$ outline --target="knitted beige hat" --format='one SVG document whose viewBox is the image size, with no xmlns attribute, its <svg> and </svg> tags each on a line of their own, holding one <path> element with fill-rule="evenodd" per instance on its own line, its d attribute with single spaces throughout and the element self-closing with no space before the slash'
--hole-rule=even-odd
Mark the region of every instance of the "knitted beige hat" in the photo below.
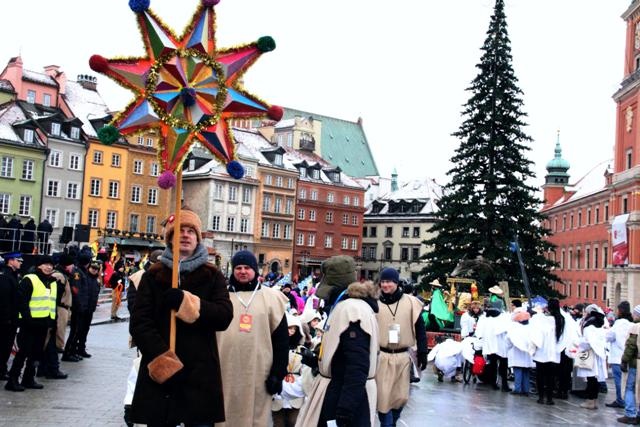
<svg viewBox="0 0 640 427">
<path fill-rule="evenodd" d="M 198 242 L 202 242 L 202 233 L 201 235 L 202 224 L 200 219 L 196 213 L 192 211 L 187 209 L 183 209 L 180 213 L 180 222 L 181 226 L 187 226 L 192 228 L 196 231 Z M 169 216 L 166 222 L 165 229 L 165 241 L 170 244 L 172 239 L 174 228 L 175 217 L 173 214 Z"/>
</svg>

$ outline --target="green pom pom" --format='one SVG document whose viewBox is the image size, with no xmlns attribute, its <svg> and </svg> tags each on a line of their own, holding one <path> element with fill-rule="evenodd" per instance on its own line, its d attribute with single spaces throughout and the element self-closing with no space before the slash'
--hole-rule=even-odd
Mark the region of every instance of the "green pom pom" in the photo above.
<svg viewBox="0 0 640 427">
<path fill-rule="evenodd" d="M 115 126 L 111 125 L 107 125 L 98 130 L 98 136 L 101 142 L 106 145 L 111 145 L 115 142 L 120 138 L 120 134 L 118 130 Z"/>
<path fill-rule="evenodd" d="M 264 36 L 260 38 L 259 38 L 257 42 L 257 46 L 260 51 L 263 52 L 269 52 L 274 50 L 276 46 L 275 42 L 273 38 L 269 36 Z"/>
</svg>

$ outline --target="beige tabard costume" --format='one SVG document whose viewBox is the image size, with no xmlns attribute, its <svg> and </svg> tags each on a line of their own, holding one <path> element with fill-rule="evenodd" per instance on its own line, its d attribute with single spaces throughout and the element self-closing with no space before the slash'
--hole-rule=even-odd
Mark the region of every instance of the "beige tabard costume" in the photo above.
<svg viewBox="0 0 640 427">
<path fill-rule="evenodd" d="M 417 298 L 404 294 L 397 302 L 388 305 L 379 300 L 379 311 L 376 316 L 379 328 L 379 343 L 381 349 L 396 350 L 408 349 L 416 344 L 415 325 L 422 311 L 422 304 Z M 411 363 L 411 359 L 407 350 L 396 353 L 385 352 L 381 350 L 379 356 L 379 361 L 376 382 L 378 387 L 377 408 L 378 412 L 386 413 L 393 409 L 399 409 L 406 405 L 409 398 Z M 396 343 L 389 343 L 390 330 L 395 329 L 391 325 L 399 325 L 399 335 Z"/>
<path fill-rule="evenodd" d="M 60 350 L 64 349 L 65 345 L 65 341 L 66 331 L 69 319 L 70 312 L 70 308 L 72 304 L 72 297 L 69 282 L 66 276 L 62 273 L 56 270 L 51 275 L 59 282 L 64 284 L 64 292 L 61 297 L 60 306 L 57 306 L 56 315 L 56 347 Z"/>
<path fill-rule="evenodd" d="M 271 335 L 283 319 L 288 299 L 280 292 L 271 288 L 261 287 L 256 293 L 247 310 L 239 300 L 238 296 L 246 303 L 250 302 L 253 291 L 229 292 L 234 311 L 234 317 L 226 331 L 216 333 L 221 366 L 226 423 L 214 424 L 218 426 L 241 427 L 262 427 L 267 425 L 271 416 L 271 404 L 272 398 L 267 392 L 265 382 L 272 366 L 273 354 Z M 240 331 L 240 319 L 246 313 L 252 316 L 251 332 Z"/>
<path fill-rule="evenodd" d="M 370 362 L 368 377 L 366 388 L 370 411 L 369 417 L 372 426 L 375 425 L 376 389 L 375 377 L 377 365 L 378 341 L 378 329 L 374 313 L 368 303 L 360 299 L 348 299 L 337 304 L 331 312 L 327 321 L 328 329 L 324 334 L 322 339 L 319 363 L 319 373 L 316 377 L 310 393 L 298 416 L 296 427 L 314 427 L 318 424 L 327 388 L 331 380 L 331 366 L 332 360 L 340 343 L 340 336 L 349 326 L 351 322 L 358 322 L 363 331 L 370 336 L 369 358 Z"/>
</svg>

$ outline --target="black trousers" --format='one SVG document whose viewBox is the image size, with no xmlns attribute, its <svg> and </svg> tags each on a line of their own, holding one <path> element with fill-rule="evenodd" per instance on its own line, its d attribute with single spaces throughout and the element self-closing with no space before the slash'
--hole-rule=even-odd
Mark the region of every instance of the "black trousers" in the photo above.
<svg viewBox="0 0 640 427">
<path fill-rule="evenodd" d="M 558 369 L 558 389 L 560 393 L 567 393 L 571 390 L 572 386 L 573 359 L 567 356 L 564 351 L 561 354 L 561 358 L 560 363 Z"/>
<path fill-rule="evenodd" d="M 94 313 L 93 311 L 88 311 L 83 314 L 81 321 L 82 323 L 80 330 L 78 334 L 78 340 L 76 350 L 79 354 L 86 351 L 86 342 L 89 331 L 93 317 Z"/>
<path fill-rule="evenodd" d="M 551 362 L 540 363 L 542 362 L 536 362 L 536 385 L 539 397 L 542 400 L 545 396 L 548 400 L 552 400 L 553 396 L 553 391 L 555 384 L 558 368 L 558 364 Z"/>
<path fill-rule="evenodd" d="M 53 375 L 59 371 L 60 363 L 58 356 L 57 348 L 56 343 L 56 328 L 54 328 L 49 331 L 48 338 L 38 370 L 38 374 L 49 375 Z"/>
<path fill-rule="evenodd" d="M 8 370 L 7 363 L 10 356 L 15 339 L 17 331 L 17 326 L 12 323 L 0 323 L 0 375 L 6 374 Z"/>
<path fill-rule="evenodd" d="M 501 357 L 497 354 L 489 354 L 488 358 L 490 366 L 490 374 L 488 380 L 491 385 L 497 386 L 497 376 L 499 375 L 501 378 L 501 385 L 504 389 L 508 388 L 508 359 Z"/>
<path fill-rule="evenodd" d="M 42 357 L 44 349 L 44 345 L 48 329 L 46 325 L 21 325 L 17 336 L 18 352 L 13 361 L 9 374 L 12 379 L 18 380 L 26 361 L 26 368 L 24 373 L 23 380 L 28 382 L 33 380 L 38 362 Z"/>
<path fill-rule="evenodd" d="M 596 399 L 598 398 L 599 388 L 600 388 L 598 380 L 595 376 L 591 377 L 587 377 L 587 385 L 585 393 L 586 395 L 586 399 Z"/>
<path fill-rule="evenodd" d="M 66 343 L 64 350 L 64 355 L 72 355 L 78 353 L 78 345 L 80 338 L 83 333 L 82 330 L 85 324 L 84 317 L 86 316 L 86 312 L 79 309 L 74 309 L 72 305 L 71 311 L 70 326 L 70 331 Z"/>
</svg>

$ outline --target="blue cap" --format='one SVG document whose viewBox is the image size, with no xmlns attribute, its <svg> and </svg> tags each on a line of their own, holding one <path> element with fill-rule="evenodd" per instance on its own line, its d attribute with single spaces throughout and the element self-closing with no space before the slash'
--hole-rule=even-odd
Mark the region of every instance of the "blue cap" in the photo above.
<svg viewBox="0 0 640 427">
<path fill-rule="evenodd" d="M 23 253 L 15 251 L 17 252 L 9 252 L 2 255 L 2 258 L 4 258 L 6 262 L 7 261 L 11 259 L 22 259 L 22 254 Z"/>
<path fill-rule="evenodd" d="M 397 270 L 393 268 L 389 267 L 388 267 L 384 269 L 383 269 L 380 274 L 380 281 L 391 281 L 397 284 L 399 283 L 399 274 Z"/>
</svg>

